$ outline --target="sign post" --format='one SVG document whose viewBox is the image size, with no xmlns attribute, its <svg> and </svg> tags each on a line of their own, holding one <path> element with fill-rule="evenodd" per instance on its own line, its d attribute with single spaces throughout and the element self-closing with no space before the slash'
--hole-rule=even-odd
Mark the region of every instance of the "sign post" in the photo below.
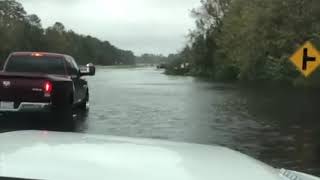
<svg viewBox="0 0 320 180">
<path fill-rule="evenodd" d="M 310 41 L 307 41 L 304 45 L 297 50 L 290 58 L 291 61 L 297 68 L 306 78 L 310 76 L 320 65 L 320 54 L 319 52 L 313 45 Z M 309 90 L 305 85 L 303 93 L 302 106 L 307 106 L 309 101 Z M 300 119 L 303 121 L 308 113 L 309 112 L 304 111 L 300 112 Z"/>
</svg>

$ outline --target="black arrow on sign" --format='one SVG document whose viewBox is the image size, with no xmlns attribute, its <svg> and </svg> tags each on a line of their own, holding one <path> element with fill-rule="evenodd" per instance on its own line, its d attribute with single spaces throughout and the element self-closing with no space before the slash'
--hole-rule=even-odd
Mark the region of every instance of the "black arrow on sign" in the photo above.
<svg viewBox="0 0 320 180">
<path fill-rule="evenodd" d="M 309 57 L 308 54 L 308 48 L 304 48 L 303 57 L 303 64 L 302 68 L 303 70 L 307 70 L 307 64 L 308 62 L 312 62 L 316 61 L 316 57 Z"/>
</svg>

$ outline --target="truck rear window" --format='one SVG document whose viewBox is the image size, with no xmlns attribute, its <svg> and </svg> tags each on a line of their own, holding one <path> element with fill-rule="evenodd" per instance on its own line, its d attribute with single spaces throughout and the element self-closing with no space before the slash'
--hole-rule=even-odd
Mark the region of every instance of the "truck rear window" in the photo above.
<svg viewBox="0 0 320 180">
<path fill-rule="evenodd" d="M 64 61 L 65 60 L 61 57 L 43 56 L 11 56 L 6 65 L 5 70 L 7 72 L 16 72 L 37 73 L 54 74 L 65 75 L 66 73 Z"/>
</svg>

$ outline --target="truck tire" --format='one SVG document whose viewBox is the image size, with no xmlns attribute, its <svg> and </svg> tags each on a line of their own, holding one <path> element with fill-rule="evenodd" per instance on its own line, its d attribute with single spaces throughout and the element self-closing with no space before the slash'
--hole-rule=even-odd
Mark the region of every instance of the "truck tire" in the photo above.
<svg viewBox="0 0 320 180">
<path fill-rule="evenodd" d="M 75 126 L 75 123 L 73 119 L 73 103 L 70 99 L 69 101 L 70 98 L 65 98 L 69 100 L 67 100 L 63 103 L 60 104 L 54 107 L 53 108 L 51 114 L 52 112 L 52 123 L 54 123 L 57 125 L 58 125 L 59 130 L 66 130 L 68 131 Z M 70 97 L 72 97 L 71 95 Z"/>
<path fill-rule="evenodd" d="M 79 109 L 84 110 L 88 110 L 87 104 L 89 101 L 89 93 L 88 90 L 84 99 L 79 105 L 79 107 L 78 105 Z"/>
</svg>

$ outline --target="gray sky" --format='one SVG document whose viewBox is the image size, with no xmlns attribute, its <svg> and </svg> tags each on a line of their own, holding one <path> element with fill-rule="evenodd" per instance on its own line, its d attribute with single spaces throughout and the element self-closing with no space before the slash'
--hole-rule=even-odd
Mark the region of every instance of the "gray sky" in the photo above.
<svg viewBox="0 0 320 180">
<path fill-rule="evenodd" d="M 194 22 L 190 15 L 190 10 L 199 5 L 200 0 L 20 0 L 29 14 L 36 14 L 41 18 L 43 27 L 51 26 L 57 21 L 61 22 L 65 25 L 67 29 L 71 29 L 78 33 L 91 35 L 97 37 L 102 40 L 107 40 L 114 45 L 122 49 L 132 50 L 137 55 L 144 53 L 153 53 L 157 54 L 161 53 L 165 55 L 176 52 L 181 49 L 186 41 L 186 37 L 188 30 L 194 28 Z"/>
</svg>

